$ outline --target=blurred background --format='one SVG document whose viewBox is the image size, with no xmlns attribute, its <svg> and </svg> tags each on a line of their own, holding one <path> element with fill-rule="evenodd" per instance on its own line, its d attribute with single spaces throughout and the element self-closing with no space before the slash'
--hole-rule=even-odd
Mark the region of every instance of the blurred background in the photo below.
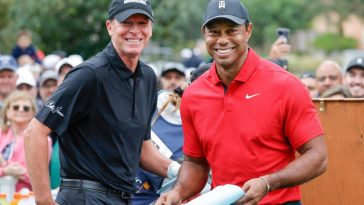
<svg viewBox="0 0 364 205">
<path fill-rule="evenodd" d="M 268 54 L 270 47 L 277 38 L 276 30 L 280 27 L 290 28 L 289 42 L 292 48 L 288 58 L 290 66 L 290 72 L 297 74 L 309 71 L 314 71 L 318 64 L 325 59 L 332 59 L 344 66 L 353 56 L 364 52 L 364 0 L 281 0 L 277 1 L 269 0 L 244 0 L 243 2 L 248 9 L 253 26 L 253 36 L 249 44 L 265 58 Z M 10 53 L 16 41 L 17 34 L 21 31 L 26 30 L 32 32 L 34 46 L 47 54 L 57 51 L 62 51 L 67 55 L 77 53 L 85 59 L 100 51 L 109 41 L 109 37 L 106 31 L 105 24 L 107 17 L 107 11 L 110 1 L 87 0 L 0 0 L 0 54 Z M 204 10 L 209 0 L 152 0 L 155 18 L 152 41 L 144 52 L 143 60 L 148 62 L 165 61 L 182 61 L 183 55 L 190 55 L 181 51 L 185 48 L 189 48 L 206 60 L 208 56 L 205 51 L 203 37 L 200 31 Z"/>
</svg>

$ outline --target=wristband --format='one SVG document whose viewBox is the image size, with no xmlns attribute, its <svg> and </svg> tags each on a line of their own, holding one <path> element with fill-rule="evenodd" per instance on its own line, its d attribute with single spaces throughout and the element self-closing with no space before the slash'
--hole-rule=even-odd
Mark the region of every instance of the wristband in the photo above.
<svg viewBox="0 0 364 205">
<path fill-rule="evenodd" d="M 176 178 L 178 174 L 179 169 L 181 165 L 177 162 L 176 161 L 172 161 L 168 167 L 167 173 L 167 177 L 170 179 Z"/>
<path fill-rule="evenodd" d="M 260 179 L 265 183 L 266 187 L 266 191 L 265 195 L 267 195 L 270 190 L 270 186 L 267 180 L 263 177 L 259 177 L 259 179 Z"/>
</svg>

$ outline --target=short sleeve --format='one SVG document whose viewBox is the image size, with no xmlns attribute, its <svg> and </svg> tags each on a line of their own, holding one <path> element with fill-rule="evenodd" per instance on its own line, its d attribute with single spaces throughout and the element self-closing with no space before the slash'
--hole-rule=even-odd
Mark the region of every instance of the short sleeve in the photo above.
<svg viewBox="0 0 364 205">
<path fill-rule="evenodd" d="M 302 84 L 298 79 L 292 76 L 293 77 L 288 78 L 284 88 L 284 94 L 283 94 L 285 103 L 284 106 L 284 131 L 285 135 L 289 138 L 291 145 L 296 149 L 313 138 L 318 136 L 323 135 L 323 129 L 320 122 L 316 109 L 308 92 Z"/>
<path fill-rule="evenodd" d="M 80 119 L 84 116 L 89 112 L 92 105 L 93 100 L 96 86 L 96 79 L 94 71 L 92 68 L 84 67 L 78 67 L 68 73 L 62 84 L 58 88 L 55 92 L 45 104 L 39 111 L 35 117 L 37 119 L 50 128 L 54 132 L 59 136 L 63 134 L 69 125 L 71 123 L 78 119 Z"/>
<path fill-rule="evenodd" d="M 183 128 L 184 140 L 183 150 L 186 156 L 187 155 L 193 157 L 200 158 L 205 157 L 200 139 L 196 131 L 191 113 L 191 112 L 188 108 L 188 95 L 184 95 L 182 99 L 181 106 L 181 115 Z"/>
</svg>

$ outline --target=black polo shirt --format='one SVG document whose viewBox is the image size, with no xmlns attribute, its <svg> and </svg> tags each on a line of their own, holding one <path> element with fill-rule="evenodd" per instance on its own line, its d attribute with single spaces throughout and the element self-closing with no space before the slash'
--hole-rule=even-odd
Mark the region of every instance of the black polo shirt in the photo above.
<svg viewBox="0 0 364 205">
<path fill-rule="evenodd" d="M 73 178 L 95 180 L 117 189 L 134 194 L 134 176 L 140 160 L 141 147 L 143 140 L 150 139 L 151 128 L 150 123 L 156 106 L 157 94 L 156 77 L 152 69 L 139 61 L 135 74 L 131 72 L 125 65 L 119 57 L 111 43 L 103 51 L 72 70 L 66 77 L 63 82 L 41 110 L 37 113 L 36 118 L 47 126 L 59 137 L 61 172 L 62 178 Z"/>
</svg>

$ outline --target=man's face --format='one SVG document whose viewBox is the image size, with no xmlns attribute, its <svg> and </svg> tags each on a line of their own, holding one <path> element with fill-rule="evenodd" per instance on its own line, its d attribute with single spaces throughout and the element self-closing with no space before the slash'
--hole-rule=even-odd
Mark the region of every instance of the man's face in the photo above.
<svg viewBox="0 0 364 205">
<path fill-rule="evenodd" d="M 333 66 L 327 66 L 319 68 L 318 68 L 316 72 L 316 78 L 318 91 L 320 95 L 330 88 L 334 87 L 337 85 L 341 85 L 342 83 L 342 75 L 339 69 Z"/>
<path fill-rule="evenodd" d="M 301 81 L 308 89 L 311 97 L 316 97 L 318 94 L 317 86 L 316 81 L 314 78 L 302 78 Z"/>
<path fill-rule="evenodd" d="M 41 86 L 39 92 L 40 90 L 40 95 L 42 99 L 43 102 L 46 102 L 49 98 L 55 91 L 57 88 L 57 80 L 53 79 L 48 79 L 50 80 L 46 80 Z"/>
<path fill-rule="evenodd" d="M 0 96 L 4 96 L 5 97 L 11 93 L 11 92 L 15 90 L 16 86 L 17 75 L 14 71 L 8 70 L 4 70 L 0 71 Z"/>
<path fill-rule="evenodd" d="M 174 71 L 170 71 L 166 73 L 160 78 L 162 89 L 165 90 L 172 90 L 177 87 L 180 86 L 183 81 L 185 81 L 185 76 L 180 74 L 179 72 Z"/>
<path fill-rule="evenodd" d="M 248 45 L 248 41 L 251 35 L 252 30 L 252 26 L 250 23 L 247 29 L 244 25 L 238 25 L 230 21 L 226 20 L 215 20 L 207 25 L 205 28 L 202 28 L 206 42 L 206 48 L 208 52 L 213 58 L 215 60 L 216 64 L 221 65 L 224 69 L 228 69 L 236 65 L 240 67 L 244 60 L 242 57 L 247 51 Z"/>
<path fill-rule="evenodd" d="M 108 31 L 114 46 L 119 55 L 124 56 L 131 58 L 139 57 L 143 50 L 146 46 L 148 44 L 149 40 L 152 35 L 152 23 L 150 19 L 146 16 L 141 14 L 136 14 L 131 16 L 123 22 L 119 22 L 115 19 L 106 21 L 106 24 Z"/>
<path fill-rule="evenodd" d="M 349 69 L 345 75 L 344 84 L 346 85 L 350 92 L 352 96 L 357 98 L 364 97 L 364 69 L 362 68 L 352 67 L 354 68 Z"/>
</svg>

